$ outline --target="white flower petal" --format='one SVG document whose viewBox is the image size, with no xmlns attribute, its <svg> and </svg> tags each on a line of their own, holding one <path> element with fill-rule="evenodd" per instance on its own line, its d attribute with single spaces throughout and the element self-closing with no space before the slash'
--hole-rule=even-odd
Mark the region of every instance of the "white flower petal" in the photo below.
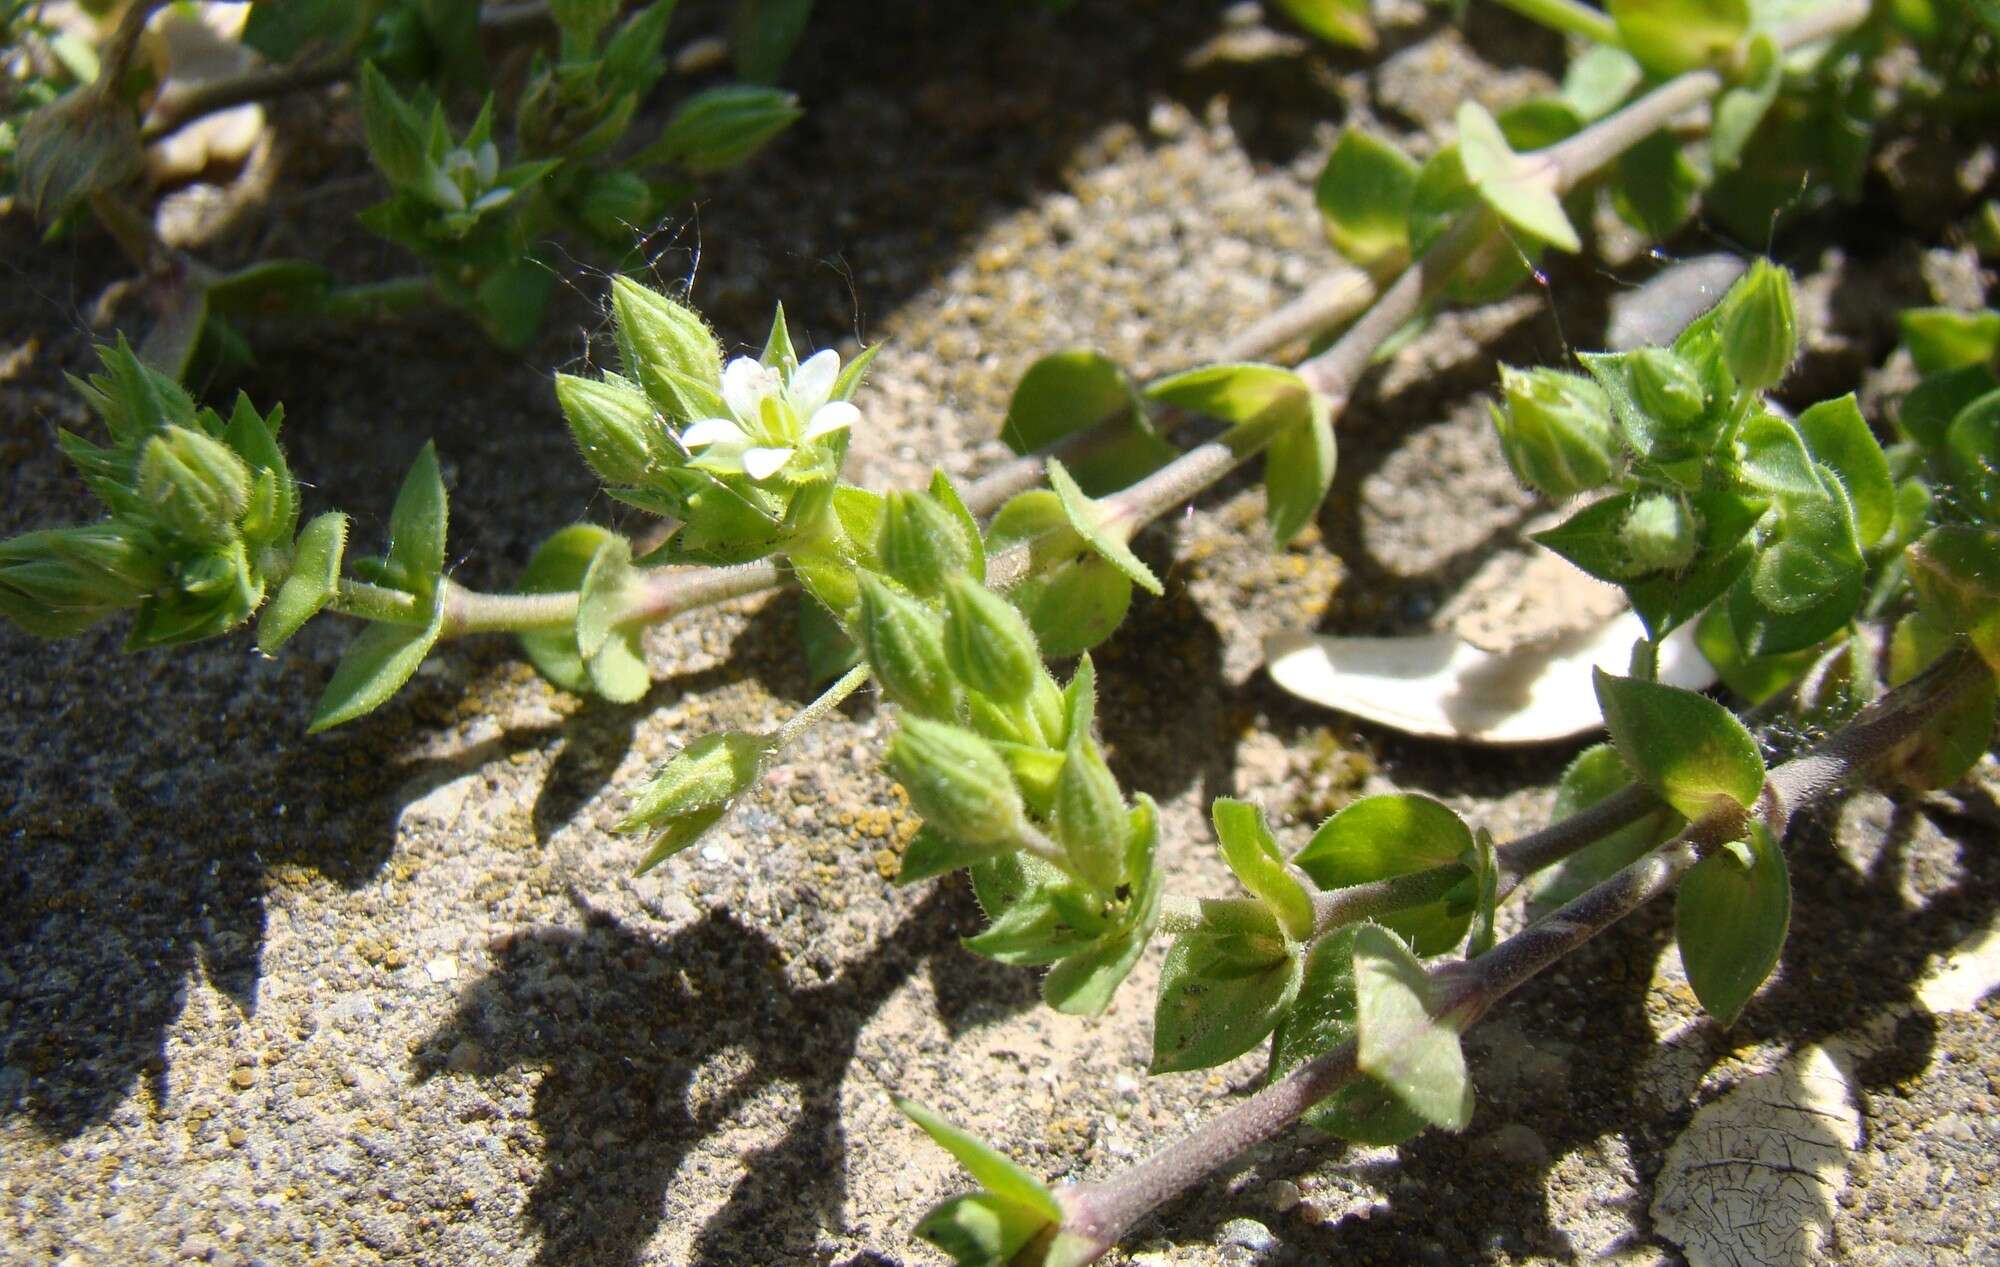
<svg viewBox="0 0 2000 1267">
<path fill-rule="evenodd" d="M 744 452 L 742 462 L 745 473 L 753 480 L 764 480 L 782 468 L 794 453 L 794 449 L 790 447 L 751 447 Z"/>
<path fill-rule="evenodd" d="M 757 416 L 759 401 L 777 388 L 777 377 L 751 357 L 738 357 L 727 363 L 722 374 L 722 395 L 733 415 L 740 420 L 751 420 Z"/>
<path fill-rule="evenodd" d="M 859 410 L 849 402 L 837 401 L 823 405 L 812 415 L 804 433 L 804 440 L 810 441 L 827 434 L 850 427 L 861 419 Z"/>
<path fill-rule="evenodd" d="M 840 363 L 838 354 L 832 349 L 825 349 L 811 356 L 794 371 L 789 386 L 789 395 L 801 415 L 811 416 L 825 404 L 838 378 Z"/>
<path fill-rule="evenodd" d="M 725 442 L 747 442 L 748 436 L 733 419 L 712 418 L 693 422 L 680 433 L 681 443 L 690 449 Z"/>
</svg>

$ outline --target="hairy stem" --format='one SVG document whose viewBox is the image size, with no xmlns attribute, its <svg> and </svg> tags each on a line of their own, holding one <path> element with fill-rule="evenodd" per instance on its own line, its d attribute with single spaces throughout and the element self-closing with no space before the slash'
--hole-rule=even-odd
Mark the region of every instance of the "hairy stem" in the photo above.
<svg viewBox="0 0 2000 1267">
<path fill-rule="evenodd" d="M 872 677 L 872 668 L 864 663 L 849 670 L 814 700 L 789 718 L 772 736 L 772 751 L 784 749 L 836 708 Z"/>
<path fill-rule="evenodd" d="M 1056 1194 L 1066 1213 L 1064 1230 L 1086 1241 L 1096 1257 L 1109 1249 L 1141 1218 L 1247 1150 L 1287 1130 L 1304 1111 L 1357 1076 L 1355 1045 L 1349 1043 L 1316 1057 L 1141 1163 L 1103 1181 L 1063 1186 Z M 1710 849 L 1740 835 L 1745 814 L 1732 808 L 1694 821 L 1683 833 L 1474 961 L 1447 963 L 1431 970 L 1434 1014 L 1463 1030 L 1520 985 L 1639 907 L 1666 892 Z M 1889 693 L 1809 753 L 1771 770 L 1757 813 L 1779 835 L 1793 814 L 1884 756 L 1989 672 L 1979 658 L 1961 645 L 1915 679 Z"/>
</svg>

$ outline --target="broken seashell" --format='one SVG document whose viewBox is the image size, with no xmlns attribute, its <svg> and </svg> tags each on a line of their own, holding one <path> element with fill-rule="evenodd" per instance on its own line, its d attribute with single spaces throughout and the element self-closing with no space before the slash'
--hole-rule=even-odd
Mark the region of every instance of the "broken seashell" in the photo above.
<svg viewBox="0 0 2000 1267">
<path fill-rule="evenodd" d="M 1421 737 L 1467 740 L 1496 746 L 1533 744 L 1568 739 L 1603 728 L 1591 678 L 1593 666 L 1621 674 L 1628 670 L 1631 647 L 1645 632 L 1636 614 L 1627 611 L 1599 625 L 1504 652 L 1485 651 L 1448 632 L 1396 637 L 1332 637 L 1297 630 L 1273 635 L 1264 644 L 1269 673 L 1280 687 L 1301 698 Z M 1690 628 L 1684 627 L 1664 640 L 1659 654 L 1659 681 L 1700 690 L 1715 682 L 1715 673 L 1695 649 Z"/>
</svg>

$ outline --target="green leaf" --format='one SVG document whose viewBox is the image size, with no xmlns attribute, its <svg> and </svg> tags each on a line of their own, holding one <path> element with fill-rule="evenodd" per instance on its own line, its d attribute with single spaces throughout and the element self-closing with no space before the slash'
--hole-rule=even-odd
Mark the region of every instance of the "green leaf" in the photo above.
<svg viewBox="0 0 2000 1267">
<path fill-rule="evenodd" d="M 672 819 L 652 837 L 648 850 L 634 869 L 634 877 L 642 876 L 696 842 L 718 823 L 728 810 L 728 805 L 718 805 L 688 813 Z"/>
<path fill-rule="evenodd" d="M 1228 798 L 1218 798 L 1211 807 L 1211 819 L 1225 859 L 1238 880 L 1269 909 L 1290 938 L 1301 941 L 1309 939 L 1316 923 L 1311 896 L 1286 867 L 1282 852 L 1266 823 L 1261 806 Z"/>
<path fill-rule="evenodd" d="M 1582 129 L 1585 122 L 1569 102 L 1557 96 L 1542 96 L 1527 99 L 1504 109 L 1495 119 L 1509 148 L 1518 153 L 1542 149 L 1566 139 Z"/>
<path fill-rule="evenodd" d="M 1682 145 L 1672 134 L 1662 129 L 1619 156 L 1612 191 L 1613 206 L 1619 216 L 1646 238 L 1657 241 L 1670 237 L 1691 219 L 1703 183 L 1701 173 L 1688 158 Z"/>
<path fill-rule="evenodd" d="M 895 884 L 905 885 L 925 880 L 986 861 L 1008 850 L 1008 846 L 970 846 L 941 834 L 925 823 L 910 841 L 904 852 Z"/>
<path fill-rule="evenodd" d="M 1966 637 L 1995 673 L 2000 675 L 2000 529 L 1959 525 L 1935 527 L 1904 553 L 1920 611 L 1943 629 Z"/>
<path fill-rule="evenodd" d="M 1719 171 L 1739 167 L 1746 147 L 1777 96 L 1782 80 L 1782 64 L 1778 48 L 1769 34 L 1759 33 L 1748 44 L 1747 66 L 1737 83 L 1723 92 L 1715 101 L 1710 133 L 1712 162 Z"/>
<path fill-rule="evenodd" d="M 1053 1194 L 1045 1184 L 1024 1167 L 916 1101 L 896 1097 L 896 1106 L 957 1160 L 983 1189 L 994 1196 L 1042 1216 L 1046 1221 L 1061 1222 L 1063 1213 Z"/>
<path fill-rule="evenodd" d="M 1375 49 L 1377 41 L 1367 0 L 1276 0 L 1279 8 L 1302 28 L 1329 43 L 1365 51 Z"/>
<path fill-rule="evenodd" d="M 1562 206 L 1557 187 L 1558 170 L 1546 160 L 1518 155 L 1511 149 L 1491 113 L 1474 101 L 1460 104 L 1455 118 L 1459 132 L 1460 160 L 1469 183 L 1500 216 L 1515 227 L 1568 253 L 1580 252 L 1582 243 Z"/>
<path fill-rule="evenodd" d="M 1982 759 L 1991 742 L 1996 718 L 1996 683 L 1990 675 L 1983 681 L 1966 686 L 1925 723 L 1920 732 L 1896 747 L 1884 762 L 1885 781 L 1921 790 L 1941 789 L 1957 783 Z M 1908 681 L 1952 646 L 1952 634 L 1920 611 L 1903 617 L 1891 637 L 1888 680 L 1893 686 Z"/>
<path fill-rule="evenodd" d="M 1609 0 L 1606 7 L 1618 30 L 1621 45 L 1650 73 L 1663 78 L 1721 62 L 1750 30 L 1751 12 L 1747 0 Z"/>
<path fill-rule="evenodd" d="M 1827 496 L 1784 500 L 1780 506 L 1776 529 L 1765 542 L 1749 572 L 1736 583 L 1729 596 L 1731 626 L 1748 652 L 1760 656 L 1781 654 L 1810 647 L 1833 634 L 1855 617 L 1865 596 L 1866 572 L 1845 493 L 1829 472 Z"/>
<path fill-rule="evenodd" d="M 1748 486 L 1761 492 L 1782 496 L 1817 498 L 1823 495 L 1823 490 L 1799 429 L 1791 421 L 1763 411 L 1747 419 L 1737 433 L 1738 477 Z"/>
<path fill-rule="evenodd" d="M 1973 312 L 1934 307 L 1903 310 L 1898 317 L 1903 343 L 1909 349 L 1919 371 L 1926 375 L 1980 365 L 1990 366 L 2000 354 L 2000 311 L 1989 309 Z"/>
<path fill-rule="evenodd" d="M 1084 490 L 1096 496 L 1123 488 L 1172 459 L 1177 451 L 1154 432 L 1137 391 L 1117 363 L 1092 350 L 1070 350 L 1041 357 L 1025 372 L 1013 391 L 1000 437 L 1018 455 L 1045 449 L 1084 429 L 1101 425 L 1105 430 L 1071 457 L 1072 472 Z"/>
<path fill-rule="evenodd" d="M 1429 980 L 1413 953 L 1385 927 L 1363 924 L 1356 932 L 1353 953 L 1356 998 L 1357 1066 L 1362 1073 L 1384 1084 L 1409 1109 L 1430 1124 L 1457 1132 L 1470 1123 L 1474 1097 L 1457 1034 L 1429 1015 Z"/>
<path fill-rule="evenodd" d="M 916 1235 L 952 1257 L 959 1267 L 1000 1267 L 1009 1262 L 1050 1222 L 1036 1211 L 982 1191 L 950 1198 L 930 1210 L 914 1229 Z"/>
<path fill-rule="evenodd" d="M 256 317 L 269 315 L 317 312 L 332 287 L 333 275 L 324 267 L 303 259 L 273 259 L 256 262 L 221 276 L 206 289 L 208 305 L 211 315 Z"/>
<path fill-rule="evenodd" d="M 1125 540 L 1107 525 L 1107 519 L 1099 505 L 1088 498 L 1060 462 L 1050 458 L 1048 465 L 1049 481 L 1071 526 L 1098 555 L 1130 580 L 1156 596 L 1164 594 L 1161 583 L 1148 566 L 1131 551 Z"/>
<path fill-rule="evenodd" d="M 812 684 L 818 685 L 835 679 L 859 662 L 861 649 L 847 634 L 841 625 L 820 601 L 807 600 L 798 605 L 798 626 L 800 638 Z"/>
<path fill-rule="evenodd" d="M 1946 371 L 1926 377 L 1901 400 L 1896 421 L 1898 429 L 1906 438 L 1928 449 L 1944 448 L 1950 424 L 1971 404 L 2000 389 L 2000 380 L 1984 363 Z"/>
<path fill-rule="evenodd" d="M 1836 474 L 1853 507 L 1856 529 L 1863 547 L 1875 544 L 1891 526 L 1894 515 L 1895 492 L 1887 456 L 1864 419 L 1852 392 L 1839 398 L 1814 404 L 1797 417 L 1797 429 L 1814 461 Z"/>
<path fill-rule="evenodd" d="M 1695 633 L 1697 647 L 1727 687 L 1754 705 L 1763 703 L 1802 678 L 1819 658 L 1820 650 L 1816 647 L 1775 655 L 1753 655 L 1735 631 L 1729 603 L 1718 603 L 1703 612 Z"/>
<path fill-rule="evenodd" d="M 1783 852 L 1761 821 L 1751 820 L 1747 841 L 1724 845 L 1698 863 L 1680 882 L 1676 914 L 1676 934 L 1689 982 L 1704 1009 L 1724 1026 L 1731 1025 L 1778 962 L 1788 929 L 1791 901 L 1790 885 Z"/>
<path fill-rule="evenodd" d="M 579 590 L 598 551 L 616 534 L 592 524 L 575 524 L 558 531 L 537 547 L 517 585 L 518 591 L 527 594 L 552 593 Z M 518 636 L 524 653 L 537 670 L 556 687 L 576 693 L 589 693 L 591 686 L 573 624 L 569 629 L 529 631 Z"/>
<path fill-rule="evenodd" d="M 1296 996 L 1303 971 L 1298 947 L 1256 947 L 1241 935 L 1189 933 L 1176 938 L 1165 956 L 1155 1014 L 1154 1048 L 1149 1074 L 1180 1072 L 1217 1066 L 1252 1049 L 1272 1032 Z"/>
<path fill-rule="evenodd" d="M 729 84 L 699 92 L 683 101 L 676 109 L 658 138 L 630 160 L 633 164 L 672 163 L 700 176 L 740 165 L 804 114 L 793 94 L 787 91 L 747 84 Z"/>
<path fill-rule="evenodd" d="M 1608 114 L 1619 105 L 1643 82 L 1644 72 L 1633 58 L 1621 48 L 1606 44 L 1591 44 L 1571 57 L 1563 78 L 1562 95 L 1585 121 L 1593 121 Z"/>
<path fill-rule="evenodd" d="M 537 259 L 524 257 L 488 275 L 476 289 L 475 306 L 487 335 L 502 349 L 519 350 L 530 342 L 540 327 L 555 280 L 553 270 Z"/>
<path fill-rule="evenodd" d="M 434 604 L 427 624 L 421 626 L 384 623 L 369 624 L 350 644 L 318 702 L 308 733 L 317 733 L 369 713 L 386 701 L 409 680 L 435 642 L 442 628 L 444 612 L 441 604 Z"/>
<path fill-rule="evenodd" d="M 1366 797 L 1351 804 L 1329 819 L 1293 861 L 1326 891 L 1459 863 L 1475 845 L 1470 828 L 1449 808 L 1428 797 L 1407 793 Z M 1410 939 L 1420 955 L 1440 954 L 1456 945 L 1471 922 L 1469 905 L 1441 900 L 1385 917 L 1385 926 Z"/>
<path fill-rule="evenodd" d="M 1101 1014 L 1108 1006 L 1116 990 L 1134 968 L 1150 940 L 1156 917 L 1161 880 L 1155 875 L 1150 885 L 1149 901 L 1154 914 L 1140 925 L 1107 935 L 1086 948 L 1057 962 L 1041 983 L 1044 1002 L 1054 1010 L 1069 1015 L 1094 1016 Z"/>
<path fill-rule="evenodd" d="M 1466 949 L 1466 958 L 1471 959 L 1487 953 L 1496 943 L 1496 923 L 1499 876 L 1499 864 L 1491 833 L 1482 826 L 1475 833 L 1475 846 L 1466 859 L 1472 872 L 1474 896 L 1472 926 Z"/>
<path fill-rule="evenodd" d="M 391 186 L 400 189 L 417 188 L 424 181 L 429 164 L 426 155 L 426 126 L 418 112 L 401 97 L 372 62 L 365 62 L 361 73 L 364 128 L 370 156 Z"/>
<path fill-rule="evenodd" d="M 1955 491 L 1989 522 L 2000 522 L 2000 391 L 1982 397 L 1960 410 L 1945 435 L 1945 456 Z"/>
<path fill-rule="evenodd" d="M 1400 268 L 1410 257 L 1408 216 L 1419 166 L 1395 145 L 1351 126 L 1343 132 L 1315 185 L 1315 197 L 1330 242 L 1348 261 L 1371 271 Z"/>
<path fill-rule="evenodd" d="M 370 14 L 369 6 L 357 5 L 350 0 L 290 0 L 286 3 L 251 6 L 243 27 L 241 41 L 273 63 L 289 62 L 313 44 L 321 44 L 332 50 L 342 50 L 361 37 Z"/>
<path fill-rule="evenodd" d="M 327 512 L 310 521 L 299 536 L 293 550 L 291 570 L 258 621 L 258 648 L 266 654 L 273 654 L 337 594 L 348 526 L 347 516 L 339 512 Z"/>
<path fill-rule="evenodd" d="M 1330 399 L 1316 392 L 1309 399 L 1308 417 L 1282 430 L 1272 442 L 1265 457 L 1266 514 L 1274 542 L 1283 545 L 1311 525 L 1332 485 L 1335 472 L 1336 454 Z"/>
<path fill-rule="evenodd" d="M 643 584 L 632 564 L 630 542 L 614 533 L 599 545 L 580 584 L 576 626 L 576 644 L 593 691 L 616 703 L 631 703 L 643 698 L 650 686 L 641 639 L 643 626 L 626 620 Z"/>
<path fill-rule="evenodd" d="M 1130 603 L 1132 582 L 1114 565 L 1090 552 L 1074 558 L 1085 546 L 1071 525 L 1058 495 L 1046 490 L 1034 490 L 1011 499 L 995 516 L 985 539 L 989 556 L 1026 542 L 1031 548 L 1031 574 L 1006 595 L 1027 619 L 1045 658 L 1058 659 L 1083 653 L 1109 637 L 1123 620 Z"/>
<path fill-rule="evenodd" d="M 1465 213 L 1485 205 L 1468 176 L 1459 144 L 1454 143 L 1437 150 L 1420 168 L 1410 203 L 1410 247 L 1413 255 L 1422 255 Z M 1497 214 L 1487 208 L 1486 215 L 1494 218 L 1494 229 L 1453 274 L 1446 293 L 1460 303 L 1484 303 L 1503 297 L 1529 276 L 1532 263 L 1542 246 L 1538 237 L 1516 242 L 1498 230 Z"/>
<path fill-rule="evenodd" d="M 1665 805 L 1583 848 L 1536 877 L 1528 911 L 1530 919 L 1539 919 L 1603 881 L 1679 831 L 1686 820 Z M 1610 744 L 1597 744 L 1581 753 L 1564 772 L 1550 816 L 1551 822 L 1563 822 L 1634 782 L 1630 769 Z"/>
<path fill-rule="evenodd" d="M 1249 362 L 1208 365 L 1175 374 L 1148 385 L 1146 395 L 1161 402 L 1240 425 L 1279 410 L 1294 410 L 1303 414 L 1312 391 L 1307 383 L 1292 370 L 1269 364 Z"/>
<path fill-rule="evenodd" d="M 1639 779 L 1676 810 L 1691 819 L 1699 818 L 1720 802 L 1727 801 L 1746 810 L 1753 807 L 1764 783 L 1764 767 L 1755 739 L 1727 709 L 1703 695 L 1672 686 L 1606 674 L 1594 669 L 1595 690 L 1616 750 Z"/>
<path fill-rule="evenodd" d="M 1056 962 L 1089 947 L 1096 939 L 1091 930 L 1080 929 L 1071 923 L 1064 903 L 1056 901 L 1058 893 L 1068 897 L 1063 881 L 1045 878 L 995 915 L 987 929 L 961 942 L 968 950 L 1011 966 L 1037 966 Z M 1012 862 L 1015 855 L 1008 855 L 974 866 L 975 876 L 988 867 Z"/>
<path fill-rule="evenodd" d="M 447 500 L 434 442 L 427 442 L 404 479 L 390 515 L 389 562 L 404 585 L 424 600 L 434 593 L 442 577 L 445 555 Z"/>
<path fill-rule="evenodd" d="M 1354 967 L 1354 945 L 1363 925 L 1354 925 L 1336 930 L 1317 941 L 1307 957 L 1295 1002 L 1278 1025 L 1273 1042 L 1268 1080 L 1274 1082 L 1299 1065 L 1354 1040 L 1357 1008 Z M 1427 1123 L 1380 1082 L 1362 1075 L 1306 1111 L 1301 1118 L 1311 1127 L 1357 1143 L 1388 1146 L 1399 1144 L 1421 1132 Z"/>
<path fill-rule="evenodd" d="M 936 502 L 944 507 L 959 526 L 967 560 L 967 568 L 973 580 L 983 583 L 986 575 L 986 557 L 979 525 L 954 485 L 941 469 L 934 469 L 929 485 L 929 493 Z"/>
<path fill-rule="evenodd" d="M 767 83 L 776 79 L 788 58 L 804 34 L 813 6 L 813 0 L 736 0 L 731 17 L 731 50 L 737 74 L 753 83 Z"/>
</svg>

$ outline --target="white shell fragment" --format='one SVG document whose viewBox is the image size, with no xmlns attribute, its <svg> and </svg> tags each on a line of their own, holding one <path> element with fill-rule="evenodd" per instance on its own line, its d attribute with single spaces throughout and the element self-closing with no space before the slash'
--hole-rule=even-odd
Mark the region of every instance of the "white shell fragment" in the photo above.
<svg viewBox="0 0 2000 1267">
<path fill-rule="evenodd" d="M 1483 650 L 1449 632 L 1399 637 L 1332 637 L 1295 630 L 1271 636 L 1264 645 L 1269 672 L 1280 687 L 1300 698 L 1414 735 L 1498 745 L 1525 745 L 1568 739 L 1603 727 L 1591 679 L 1593 666 L 1621 675 L 1628 670 L 1631 648 L 1644 631 L 1637 615 L 1627 611 L 1599 625 L 1502 652 Z M 1659 681 L 1699 690 L 1714 682 L 1714 670 L 1701 658 L 1685 628 L 1666 638 L 1660 652 Z"/>
<path fill-rule="evenodd" d="M 1692 1267 L 1803 1267 L 1822 1260 L 1819 1251 L 1833 1226 L 1836 1199 L 1847 1184 L 1851 1155 L 1860 1142 L 1860 1122 L 1852 1076 L 1827 1049 L 1814 1045 L 1790 1057 L 1772 1072 L 1747 1079 L 1717 1101 L 1703 1107 L 1669 1149 L 1655 1187 L 1651 1210 L 1657 1235 L 1681 1247 Z"/>
</svg>

